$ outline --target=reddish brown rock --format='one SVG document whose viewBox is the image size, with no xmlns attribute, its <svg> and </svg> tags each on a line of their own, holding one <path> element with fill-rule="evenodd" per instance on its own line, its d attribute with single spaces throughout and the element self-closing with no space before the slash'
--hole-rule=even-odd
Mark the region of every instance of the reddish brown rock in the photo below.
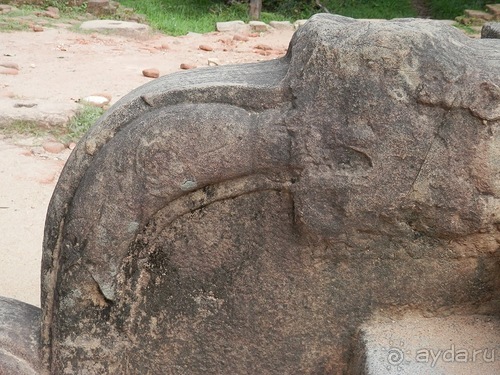
<svg viewBox="0 0 500 375">
<path fill-rule="evenodd" d="M 199 48 L 200 50 L 207 51 L 213 51 L 213 47 L 208 45 L 200 45 Z"/>
<path fill-rule="evenodd" d="M 63 143 L 58 142 L 54 141 L 47 141 L 42 144 L 43 149 L 48 152 L 50 153 L 57 154 L 63 151 L 66 147 Z"/>
<path fill-rule="evenodd" d="M 249 37 L 244 35 L 238 34 L 237 34 L 233 36 L 233 40 L 236 41 L 246 42 L 249 41 Z"/>
<path fill-rule="evenodd" d="M 256 53 L 263 56 L 268 56 L 272 54 L 271 51 L 265 50 L 255 50 L 257 51 L 253 51 Z"/>
<path fill-rule="evenodd" d="M 158 69 L 154 68 L 143 69 L 142 73 L 145 77 L 152 78 L 158 78 L 160 75 L 160 73 Z"/>
<path fill-rule="evenodd" d="M 265 51 L 269 51 L 273 49 L 272 47 L 266 44 L 257 44 L 257 45 L 253 47 L 256 49 Z"/>
<path fill-rule="evenodd" d="M 43 32 L 44 30 L 44 28 L 42 26 L 38 25 L 32 25 L 31 27 L 34 32 Z"/>
<path fill-rule="evenodd" d="M 46 13 L 45 11 L 45 16 L 51 18 L 55 19 L 59 19 L 60 18 L 59 9 L 55 7 L 48 7 Z"/>
<path fill-rule="evenodd" d="M 180 64 L 180 69 L 187 70 L 193 69 L 196 68 L 196 65 L 184 63 Z"/>
<path fill-rule="evenodd" d="M 162 45 L 158 45 L 154 47 L 155 49 L 165 51 L 170 49 L 170 46 L 168 44 L 164 43 L 160 44 Z"/>
<path fill-rule="evenodd" d="M 20 72 L 16 69 L 10 68 L 0 68 L 0 74 L 11 75 L 16 75 Z"/>
</svg>

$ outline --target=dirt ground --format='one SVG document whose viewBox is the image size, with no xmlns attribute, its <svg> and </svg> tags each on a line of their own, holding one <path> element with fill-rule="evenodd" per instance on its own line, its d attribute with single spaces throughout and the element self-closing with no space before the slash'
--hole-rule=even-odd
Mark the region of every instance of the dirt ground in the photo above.
<svg viewBox="0 0 500 375">
<path fill-rule="evenodd" d="M 200 68 L 208 65 L 209 59 L 220 65 L 245 63 L 276 58 L 283 56 L 294 30 L 273 31 L 261 33 L 241 32 L 231 32 L 189 35 L 181 37 L 172 37 L 151 33 L 133 36 L 104 34 L 96 32 L 86 33 L 74 32 L 72 24 L 62 24 L 40 31 L 0 32 L 0 65 L 18 65 L 18 74 L 0 74 L 0 108 L 12 108 L 21 114 L 43 107 L 49 112 L 64 112 L 76 108 L 78 99 L 100 93 L 111 95 L 113 103 L 133 89 L 152 80 L 142 75 L 143 68 L 156 68 L 163 75 L 178 71 L 181 64 L 195 65 Z M 17 299 L 39 306 L 41 253 L 45 215 L 51 195 L 64 164 L 70 153 L 69 148 L 58 154 L 48 153 L 40 146 L 47 140 L 43 138 L 0 135 L 0 295 Z"/>
</svg>

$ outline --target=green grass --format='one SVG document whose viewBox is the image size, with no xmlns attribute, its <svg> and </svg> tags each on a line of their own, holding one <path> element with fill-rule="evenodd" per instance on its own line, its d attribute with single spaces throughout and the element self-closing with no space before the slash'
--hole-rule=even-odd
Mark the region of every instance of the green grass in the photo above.
<svg viewBox="0 0 500 375">
<path fill-rule="evenodd" d="M 132 0 L 121 0 L 120 3 L 125 6 L 134 8 L 137 13 L 146 15 L 148 21 L 154 28 L 170 35 L 184 35 L 189 32 L 193 32 L 204 33 L 214 31 L 216 22 L 235 20 L 249 21 L 246 4 L 236 3 L 230 6 L 225 5 L 223 1 L 218 2 L 209 0 L 187 0 L 183 1 L 169 0 L 149 0 L 140 2 Z M 288 19 L 285 15 L 263 12 L 261 19 L 263 22 L 274 20 L 280 21 Z"/>
<path fill-rule="evenodd" d="M 84 105 L 69 122 L 67 128 L 67 133 L 62 136 L 62 139 L 66 141 L 75 141 L 81 138 L 90 128 L 104 112 L 104 108 L 97 107 L 90 105 Z"/>
<path fill-rule="evenodd" d="M 10 124 L 6 126 L 2 126 L 0 129 L 1 133 L 9 136 L 18 135 L 40 137 L 47 136 L 45 135 L 59 136 L 63 133 L 63 129 L 52 129 L 41 127 L 38 123 L 34 121 L 24 120 L 15 120 Z"/>
<path fill-rule="evenodd" d="M 6 126 L 0 127 L 0 133 L 9 136 L 19 135 L 39 138 L 48 137 L 54 138 L 64 143 L 75 142 L 79 140 L 97 120 L 104 112 L 104 109 L 85 104 L 70 120 L 66 128 L 60 127 L 47 127 L 41 126 L 36 121 L 17 120 Z"/>
<path fill-rule="evenodd" d="M 386 0 L 370 1 L 355 0 L 351 1 L 341 1 L 329 2 L 331 7 L 327 7 L 330 12 L 335 13 L 354 18 L 376 18 L 387 19 L 407 17 L 415 17 L 417 14 L 411 5 L 411 1 L 407 0 Z"/>
<path fill-rule="evenodd" d="M 224 1 L 202 0 L 186 0 L 181 2 L 176 0 L 149 0 L 140 2 L 132 0 L 120 0 L 121 4 L 135 9 L 138 13 L 145 14 L 150 24 L 156 29 L 171 35 L 183 35 L 189 32 L 195 32 L 204 33 L 214 31 L 216 22 L 235 20 L 249 21 L 247 4 L 236 2 L 229 6 Z M 416 15 L 410 0 L 380 0 L 374 1 L 352 0 L 323 1 L 330 12 L 356 18 L 386 18 L 411 17 Z M 264 10 L 272 10 L 262 12 L 261 20 L 265 22 L 287 20 L 293 21 L 304 18 L 309 18 L 312 14 L 322 11 L 313 2 L 293 0 L 289 1 L 285 0 L 274 6 L 267 6 L 264 1 Z"/>
<path fill-rule="evenodd" d="M 149 24 L 155 29 L 170 35 L 184 35 L 189 32 L 195 32 L 204 33 L 214 31 L 216 22 L 235 20 L 249 21 L 248 12 L 248 3 L 242 0 L 234 1 L 229 6 L 225 0 L 145 0 L 141 1 L 133 0 L 120 0 L 121 10 L 117 13 L 116 18 L 127 19 L 127 13 L 122 7 L 132 7 L 137 13 L 144 14 Z M 418 16 L 410 0 L 320 0 L 321 4 L 333 13 L 355 18 L 382 18 L 387 19 Z M 263 0 L 263 11 L 260 19 L 265 22 L 286 20 L 293 21 L 300 19 L 306 19 L 315 13 L 325 11 L 316 5 L 316 0 Z M 464 9 L 483 9 L 486 3 L 495 2 L 491 0 L 426 0 L 433 18 L 440 19 L 452 19 L 463 14 Z M 25 16 L 33 13 L 36 8 L 29 6 L 23 6 L 14 14 L 0 15 L 0 31 L 13 31 L 27 29 L 28 25 L 14 18 L 18 16 Z M 46 0 L 42 8 L 49 6 L 55 6 L 59 8 L 62 20 L 49 20 L 49 27 L 51 22 L 60 22 L 64 19 L 79 18 L 85 15 L 85 5 L 76 8 L 68 6 L 67 0 Z"/>
</svg>

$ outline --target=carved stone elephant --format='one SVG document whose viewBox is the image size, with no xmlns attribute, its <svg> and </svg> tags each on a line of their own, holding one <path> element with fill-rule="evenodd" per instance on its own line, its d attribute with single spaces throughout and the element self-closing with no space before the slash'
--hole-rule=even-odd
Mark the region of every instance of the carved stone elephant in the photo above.
<svg viewBox="0 0 500 375">
<path fill-rule="evenodd" d="M 430 315 L 499 313 L 500 169 L 500 51 L 492 40 L 472 40 L 456 29 L 428 20 L 396 20 L 388 22 L 363 22 L 338 16 L 317 15 L 297 31 L 284 58 L 262 63 L 201 69 L 169 75 L 134 90 L 110 109 L 77 145 L 60 178 L 47 214 L 43 254 L 40 355 L 28 360 L 36 373 L 74 374 L 348 374 L 359 326 L 372 316 L 414 310 Z M 31 340 L 37 344 L 36 328 L 29 326 Z"/>
</svg>

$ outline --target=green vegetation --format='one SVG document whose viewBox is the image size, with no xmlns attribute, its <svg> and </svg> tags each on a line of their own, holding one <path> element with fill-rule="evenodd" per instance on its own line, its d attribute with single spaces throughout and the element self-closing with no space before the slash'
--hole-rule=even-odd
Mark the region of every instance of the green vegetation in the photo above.
<svg viewBox="0 0 500 375">
<path fill-rule="evenodd" d="M 28 136 L 41 137 L 47 135 L 59 136 L 63 133 L 61 129 L 54 129 L 42 128 L 37 122 L 28 120 L 16 120 L 7 126 L 0 127 L 1 133 L 9 136 L 16 135 L 23 135 Z"/>
<path fill-rule="evenodd" d="M 308 18 L 315 13 L 329 11 L 328 12 L 356 18 L 383 18 L 387 19 L 403 17 L 412 17 L 417 15 L 411 4 L 411 0 L 322 0 L 318 1 L 288 0 L 279 1 L 275 0 L 263 0 L 263 7 L 272 11 L 292 17 L 301 18 Z"/>
<path fill-rule="evenodd" d="M 171 35 L 183 35 L 190 31 L 204 33 L 214 31 L 216 22 L 222 21 L 237 20 L 249 21 L 248 10 L 248 4 L 244 1 L 234 1 L 229 6 L 226 1 L 206 0 L 150 0 L 138 2 L 133 0 L 121 0 L 120 3 L 128 7 L 132 7 L 139 13 L 145 14 L 148 21 L 154 28 Z M 332 13 L 358 18 L 392 18 L 417 16 L 409 0 L 378 0 L 374 1 L 354 0 L 348 1 L 337 0 L 333 1 L 325 1 L 321 4 Z M 267 22 L 274 20 L 294 20 L 307 18 L 316 13 L 324 11 L 313 1 L 284 0 L 286 1 L 263 2 L 263 11 L 261 15 L 261 20 Z"/>
<path fill-rule="evenodd" d="M 227 1 L 221 0 L 145 0 L 140 2 L 133 0 L 119 0 L 122 5 L 133 8 L 139 13 L 146 15 L 147 20 L 154 28 L 171 35 L 183 35 L 190 31 L 203 33 L 213 31 L 215 23 L 219 21 L 238 20 L 249 21 L 247 0 L 238 0 Z M 305 19 L 316 13 L 328 11 L 333 13 L 356 18 L 382 18 L 389 19 L 403 17 L 414 17 L 418 14 L 411 0 L 268 0 L 263 0 L 263 11 L 260 19 L 265 22 L 272 20 L 290 20 Z M 452 19 L 463 14 L 464 9 L 483 9 L 486 3 L 495 2 L 491 0 L 422 0 L 419 2 L 427 6 L 432 17 L 438 19 Z"/>
<path fill-rule="evenodd" d="M 133 0 L 123 0 L 119 2 L 125 6 L 134 8 L 138 13 L 145 14 L 149 23 L 155 28 L 170 35 L 184 35 L 189 32 L 194 32 L 205 33 L 215 30 L 215 23 L 221 21 L 240 20 L 249 21 L 248 13 L 248 4 L 240 2 L 235 2 L 231 5 L 227 5 L 224 1 L 202 0 L 186 0 L 182 1 L 174 0 L 150 0 L 138 2 Z M 273 20 L 284 20 L 288 19 L 285 15 L 263 12 L 261 16 L 262 21 L 267 22 Z"/>
<path fill-rule="evenodd" d="M 64 143 L 68 143 L 74 141 L 78 141 L 97 120 L 104 112 L 105 109 L 89 105 L 84 105 L 69 122 L 67 128 L 57 127 L 44 127 L 34 121 L 22 120 L 17 120 L 7 126 L 0 127 L 0 133 L 9 136 L 19 135 L 37 137 L 35 138 L 52 137 Z"/>
<path fill-rule="evenodd" d="M 23 5 L 6 14 L 0 14 L 0 31 L 3 32 L 29 30 L 31 25 L 37 23 L 40 19 L 44 19 L 44 26 L 50 26 L 54 23 L 60 23 L 87 15 L 85 12 L 86 6 L 74 7 L 66 6 L 62 5 L 58 8 L 60 12 L 60 18 L 56 19 L 42 16 L 37 16 L 36 13 L 43 12 L 48 6 L 56 6 L 55 4 L 63 3 L 65 2 L 51 1 L 46 1 L 45 5 L 41 6 Z"/>
<path fill-rule="evenodd" d="M 83 106 L 70 121 L 67 128 L 67 133 L 61 139 L 68 141 L 73 141 L 77 140 L 82 137 L 104 112 L 104 108 L 97 107 L 90 105 L 83 105 Z"/>
<path fill-rule="evenodd" d="M 294 21 L 298 19 L 305 19 L 316 13 L 328 11 L 333 13 L 356 18 L 383 18 L 387 19 L 403 17 L 414 17 L 418 14 L 412 3 L 419 3 L 427 7 L 433 19 L 452 19 L 463 14 L 464 9 L 484 9 L 485 4 L 495 2 L 494 0 L 422 0 L 418 1 L 404 0 L 263 0 L 263 11 L 260 18 L 263 22 L 286 20 Z M 214 31 L 216 22 L 222 21 L 237 20 L 249 21 L 248 10 L 248 2 L 244 0 L 147 0 L 140 1 L 131 0 L 118 0 L 122 6 L 115 17 L 121 19 L 127 19 L 128 12 L 125 7 L 133 8 L 137 13 L 144 14 L 151 26 L 158 30 L 171 35 L 183 35 L 191 31 L 202 33 Z M 4 15 L 0 15 L 0 31 L 13 31 L 27 29 L 29 25 L 28 17 L 35 11 L 51 6 L 56 6 L 60 10 L 61 20 L 45 19 L 50 22 L 60 22 L 64 19 L 81 18 L 86 15 L 86 4 L 79 7 L 70 7 L 67 0 L 46 0 L 40 8 L 29 6 L 22 6 L 17 11 Z"/>
<path fill-rule="evenodd" d="M 495 0 L 428 0 L 429 8 L 433 18 L 438 19 L 453 19 L 458 16 L 462 15 L 465 9 L 473 9 L 484 10 L 486 4 L 495 3 Z"/>
</svg>

